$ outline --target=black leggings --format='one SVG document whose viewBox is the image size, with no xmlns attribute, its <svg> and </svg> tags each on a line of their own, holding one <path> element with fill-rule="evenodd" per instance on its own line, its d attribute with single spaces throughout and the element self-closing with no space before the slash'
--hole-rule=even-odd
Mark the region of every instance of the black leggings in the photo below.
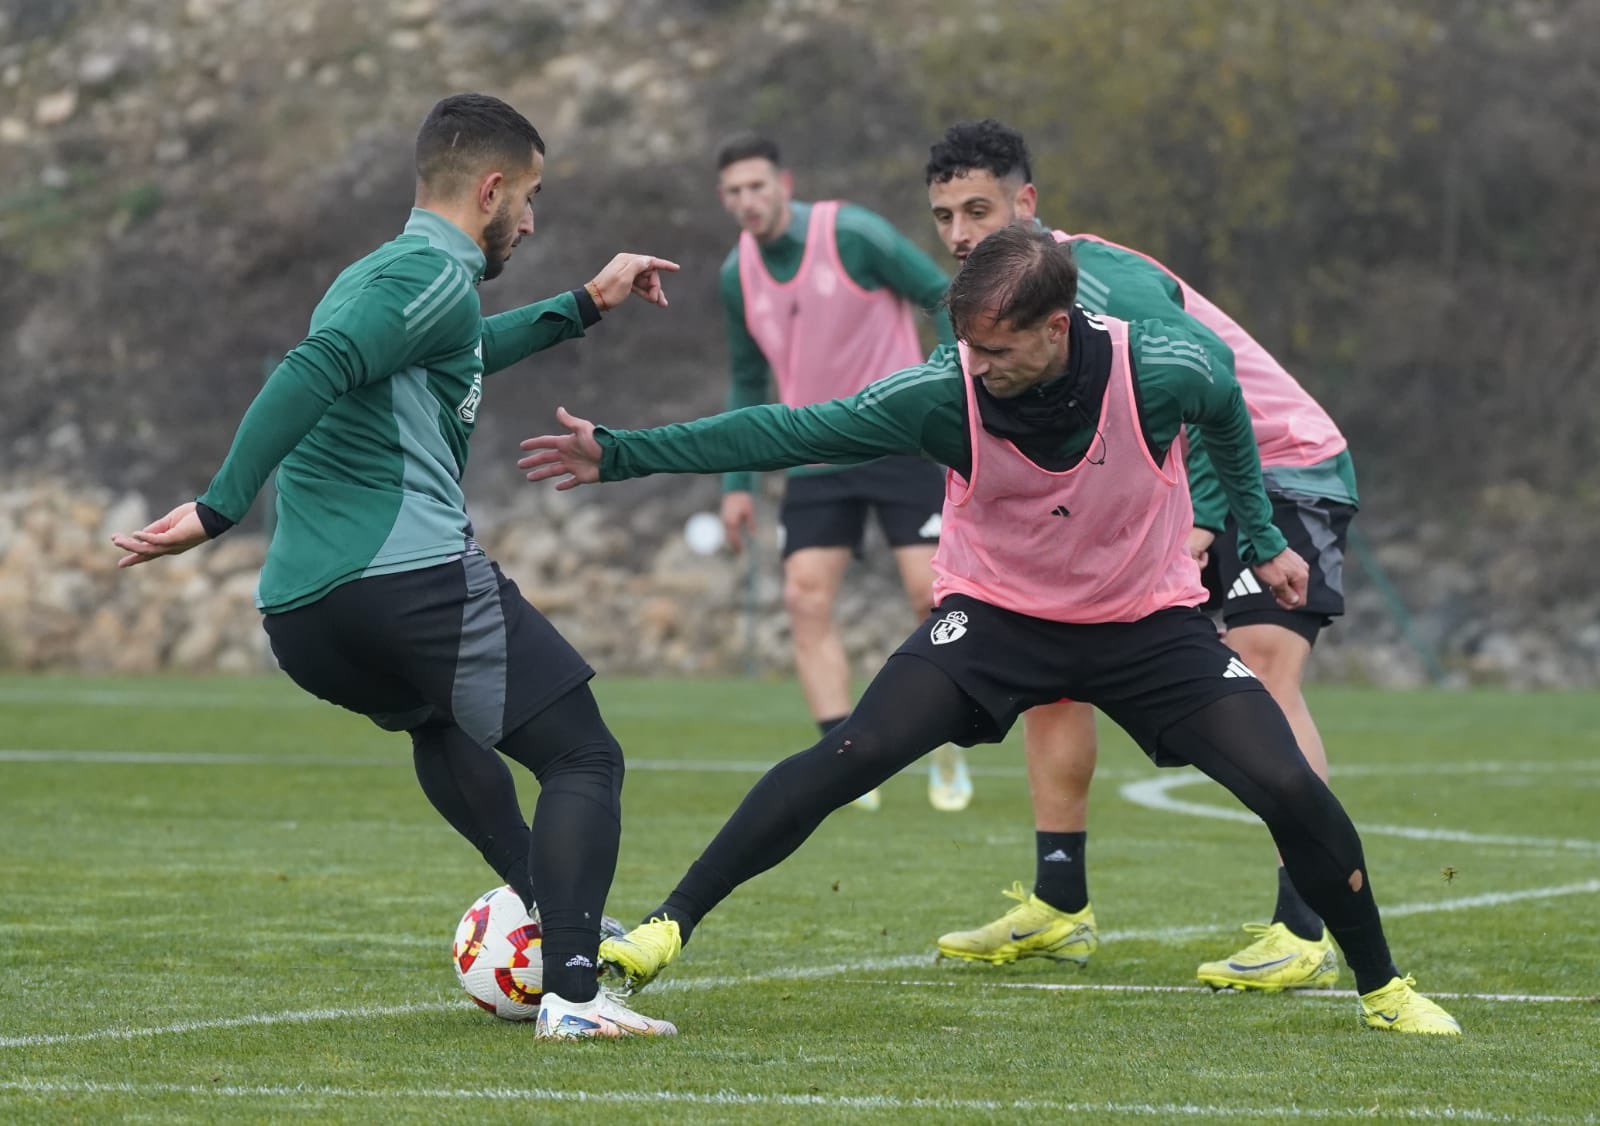
<svg viewBox="0 0 1600 1126">
<path fill-rule="evenodd" d="M 828 814 L 881 783 L 939 745 L 970 731 L 973 703 L 942 670 L 916 656 L 895 655 L 875 678 L 851 716 L 810 748 L 777 764 L 758 782 L 660 909 L 687 933 L 739 884 L 778 864 L 798 848 Z M 1384 985 L 1393 971 L 1365 868 L 1360 840 L 1344 809 L 1302 756 L 1281 711 L 1265 691 L 1229 694 L 1168 728 L 1161 738 L 1161 750 L 1191 763 L 1224 786 L 1268 825 L 1297 890 L 1328 925 L 1365 991 Z"/>
<path fill-rule="evenodd" d="M 425 794 L 447 821 L 478 849 L 490 866 L 528 903 L 537 903 L 540 914 L 545 988 L 573 1002 L 593 997 L 600 920 L 616 866 L 620 833 L 620 795 L 624 774 L 621 748 L 607 728 L 587 683 L 576 687 L 502 739 L 498 750 L 530 770 L 541 785 L 531 829 L 524 823 L 511 773 L 500 755 L 479 746 L 454 725 L 433 721 L 412 730 L 414 766 Z M 576 955 L 588 959 L 590 969 L 565 964 Z"/>
</svg>

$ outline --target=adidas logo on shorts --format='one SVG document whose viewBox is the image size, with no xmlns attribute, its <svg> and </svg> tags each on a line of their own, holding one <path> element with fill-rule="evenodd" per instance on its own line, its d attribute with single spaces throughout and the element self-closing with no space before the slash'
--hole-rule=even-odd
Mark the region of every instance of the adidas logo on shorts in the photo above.
<svg viewBox="0 0 1600 1126">
<path fill-rule="evenodd" d="M 1241 598 L 1251 595 L 1260 594 L 1264 592 L 1259 580 L 1250 569 L 1243 570 L 1227 592 L 1227 599 Z"/>
<path fill-rule="evenodd" d="M 1257 679 L 1254 673 L 1237 657 L 1232 657 L 1229 662 L 1227 667 L 1222 674 L 1224 678 L 1248 678 Z"/>
</svg>

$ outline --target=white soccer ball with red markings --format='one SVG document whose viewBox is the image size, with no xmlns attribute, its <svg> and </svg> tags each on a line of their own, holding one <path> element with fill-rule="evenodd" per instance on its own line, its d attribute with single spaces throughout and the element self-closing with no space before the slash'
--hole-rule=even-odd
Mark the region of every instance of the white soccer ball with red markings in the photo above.
<svg viewBox="0 0 1600 1126">
<path fill-rule="evenodd" d="M 536 905 L 531 913 L 510 886 L 502 886 L 485 893 L 466 911 L 457 927 L 451 955 L 459 981 L 476 1004 L 504 1020 L 527 1021 L 537 1018 L 542 996 L 541 932 Z"/>
<path fill-rule="evenodd" d="M 537 1017 L 542 997 L 542 936 L 537 905 L 530 910 L 509 886 L 502 886 L 485 893 L 466 911 L 457 927 L 451 957 L 459 981 L 476 1005 L 507 1021 L 531 1021 Z M 601 937 L 621 935 L 625 929 L 616 919 L 603 915 L 600 929 Z"/>
</svg>

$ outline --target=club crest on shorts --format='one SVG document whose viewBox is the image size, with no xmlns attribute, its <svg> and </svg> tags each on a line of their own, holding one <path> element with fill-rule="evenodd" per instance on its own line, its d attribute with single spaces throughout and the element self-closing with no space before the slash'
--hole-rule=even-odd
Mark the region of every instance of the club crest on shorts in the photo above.
<svg viewBox="0 0 1600 1126">
<path fill-rule="evenodd" d="M 968 616 L 963 612 L 958 610 L 949 613 L 934 623 L 931 632 L 931 639 L 934 645 L 944 645 L 960 639 L 967 631 Z"/>
</svg>

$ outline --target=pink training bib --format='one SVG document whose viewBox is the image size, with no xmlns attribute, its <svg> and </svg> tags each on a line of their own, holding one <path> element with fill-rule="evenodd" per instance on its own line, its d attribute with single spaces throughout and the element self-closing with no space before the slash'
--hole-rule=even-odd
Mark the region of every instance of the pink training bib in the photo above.
<svg viewBox="0 0 1600 1126">
<path fill-rule="evenodd" d="M 1217 335 L 1233 351 L 1236 376 L 1248 409 L 1263 466 L 1300 467 L 1315 465 L 1347 449 L 1346 439 L 1320 404 L 1252 337 L 1229 316 L 1163 264 L 1145 254 L 1091 234 L 1070 234 L 1054 230 L 1056 241 L 1086 240 L 1134 253 L 1163 271 L 1181 287 L 1185 310 Z"/>
<path fill-rule="evenodd" d="M 781 402 L 793 408 L 855 395 L 873 381 L 921 362 L 922 356 L 910 302 L 888 289 L 864 290 L 850 278 L 839 257 L 835 233 L 839 201 L 822 201 L 812 205 L 805 249 L 798 273 L 788 283 L 774 280 L 762 260 L 756 239 L 746 231 L 739 236 L 739 271 L 747 328 L 772 367 Z"/>
<path fill-rule="evenodd" d="M 965 344 L 959 346 L 966 386 L 971 463 L 969 480 L 948 472 L 940 542 L 934 559 L 936 603 L 956 592 L 1029 616 L 1070 623 L 1131 622 L 1172 606 L 1197 606 L 1207 598 L 1197 566 L 1185 548 L 1193 517 L 1182 458 L 1173 452 L 1167 473 L 1151 459 L 1138 419 L 1126 322 L 1088 315 L 1090 326 L 1109 333 L 1113 348 L 1112 368 L 1095 437 L 1084 459 L 1064 472 L 1050 472 L 1034 464 L 1010 441 L 983 430 Z"/>
</svg>

